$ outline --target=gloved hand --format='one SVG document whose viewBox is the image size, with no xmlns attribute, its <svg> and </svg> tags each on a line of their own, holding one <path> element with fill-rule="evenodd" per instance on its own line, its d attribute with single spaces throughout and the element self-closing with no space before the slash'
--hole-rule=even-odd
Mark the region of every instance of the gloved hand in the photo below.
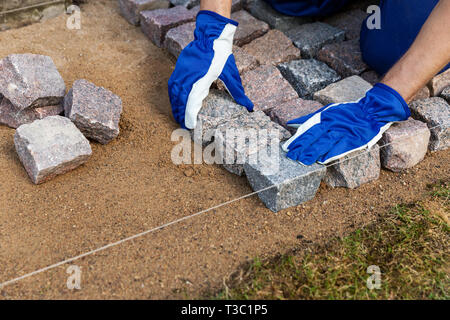
<svg viewBox="0 0 450 320">
<path fill-rule="evenodd" d="M 184 128 L 192 129 L 196 126 L 197 116 L 202 106 L 202 102 L 207 96 L 212 83 L 219 78 L 237 103 L 246 107 L 251 112 L 253 108 L 253 104 L 245 94 L 232 50 L 233 39 L 238 23 L 211 11 L 202 10 L 197 15 L 194 39 L 181 53 L 177 61 L 175 69 L 168 82 L 169 96 L 175 120 Z"/>
<path fill-rule="evenodd" d="M 298 128 L 296 133 L 282 147 L 287 153 L 287 157 L 300 162 L 305 165 L 310 165 L 316 162 L 324 164 L 343 157 L 353 151 L 371 147 L 378 142 L 382 135 L 390 126 L 393 122 L 406 120 L 411 115 L 407 104 L 398 92 L 384 84 L 378 83 L 366 93 L 365 97 L 356 102 L 333 104 L 328 105 L 311 114 L 288 122 L 289 126 Z"/>
</svg>

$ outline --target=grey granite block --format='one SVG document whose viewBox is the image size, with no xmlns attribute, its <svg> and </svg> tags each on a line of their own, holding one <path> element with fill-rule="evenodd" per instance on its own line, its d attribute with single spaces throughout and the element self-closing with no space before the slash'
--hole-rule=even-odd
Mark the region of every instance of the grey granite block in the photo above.
<svg viewBox="0 0 450 320">
<path fill-rule="evenodd" d="M 379 142 L 381 150 L 381 163 L 383 167 L 392 171 L 397 172 L 410 168 L 414 166 L 424 159 L 427 151 L 430 138 L 430 131 L 425 123 L 411 118 L 401 122 L 395 123 L 384 133 L 382 138 Z"/>
<path fill-rule="evenodd" d="M 278 153 L 260 156 L 254 163 L 246 162 L 244 165 L 245 174 L 253 190 L 258 193 L 258 196 L 267 208 L 275 212 L 291 207 L 296 206 L 313 198 L 318 190 L 321 181 L 325 174 L 326 170 L 325 166 L 317 164 L 310 166 L 305 166 L 297 162 L 287 158 L 285 153 L 279 149 Z"/>
<path fill-rule="evenodd" d="M 283 75 L 295 89 L 301 98 L 311 99 L 314 93 L 315 92 L 322 89 L 328 85 L 341 79 L 340 76 L 333 70 L 324 63 L 313 59 L 302 59 L 300 60 L 296 60 L 286 63 L 280 64 L 278 67 Z"/>
<path fill-rule="evenodd" d="M 264 21 L 269 24 L 270 27 L 285 32 L 295 27 L 312 21 L 312 18 L 308 17 L 294 17 L 285 15 L 280 13 L 276 11 L 268 4 L 263 0 L 250 0 L 247 5 L 248 9 L 253 16 L 260 20 Z"/>
<path fill-rule="evenodd" d="M 214 140 L 215 131 L 218 126 L 240 115 L 249 114 L 246 108 L 235 103 L 232 97 L 227 92 L 212 89 L 206 99 L 203 102 L 202 107 L 198 115 L 197 124 L 193 131 L 191 129 L 191 134 L 193 141 L 204 146 L 208 145 L 212 141 Z"/>
<path fill-rule="evenodd" d="M 331 164 L 327 168 L 327 172 L 324 180 L 330 187 L 337 187 L 356 188 L 364 184 L 378 179 L 380 174 L 380 150 L 378 145 L 374 145 L 370 150 L 365 149 L 363 150 L 353 152 Z"/>
<path fill-rule="evenodd" d="M 429 150 L 432 151 L 444 150 L 450 147 L 450 106 L 445 100 L 439 97 L 433 97 L 431 98 L 413 101 L 410 105 L 411 114 L 414 119 L 422 121 L 426 123 L 431 132 L 431 137 L 430 139 Z"/>
<path fill-rule="evenodd" d="M 175 6 L 182 6 L 189 9 L 194 7 L 200 4 L 200 0 L 168 0 Z"/>
<path fill-rule="evenodd" d="M 106 144 L 119 135 L 119 123 L 122 110 L 122 103 L 121 99 L 110 91 L 102 87 L 98 87 L 88 81 L 81 79 L 74 82 L 72 87 L 64 99 L 64 108 L 65 116 L 71 119 L 86 137 L 90 138 L 103 144 Z"/>
<path fill-rule="evenodd" d="M 60 104 L 64 98 L 66 86 L 63 80 L 51 58 L 47 56 L 31 54 L 11 54 L 0 61 L 0 93 L 7 99 L 17 108 L 21 110 L 28 108 L 40 107 Z"/>
<path fill-rule="evenodd" d="M 313 58 L 321 48 L 327 44 L 336 42 L 343 41 L 345 37 L 345 32 L 322 22 L 313 22 L 315 23 L 306 24 L 293 28 L 286 32 L 287 35 L 301 51 L 303 57 L 308 58 Z"/>
<path fill-rule="evenodd" d="M 241 115 L 233 118 L 226 122 L 218 126 L 215 135 L 215 149 L 225 169 L 235 174 L 239 175 L 243 175 L 243 166 L 246 161 L 255 157 L 258 157 L 265 152 L 272 149 L 275 144 L 278 149 L 280 142 L 288 139 L 291 135 L 288 131 L 272 121 L 261 111 L 254 111 L 256 112 Z"/>
<path fill-rule="evenodd" d="M 70 120 L 64 117 L 58 116 L 50 116 L 41 120 L 37 120 L 30 124 L 26 124 L 19 127 L 16 131 L 14 137 L 15 147 L 20 160 L 34 184 L 39 184 L 51 179 L 56 176 L 74 169 L 87 161 L 91 155 L 92 151 L 89 142 Z"/>
<path fill-rule="evenodd" d="M 36 120 L 44 118 L 48 116 L 59 115 L 63 113 L 63 108 L 62 104 L 54 106 L 49 106 L 34 108 L 29 108 L 21 110 L 16 107 L 6 99 L 0 100 L 0 123 L 8 126 L 12 128 L 17 128 L 24 124 L 30 123 Z"/>
<path fill-rule="evenodd" d="M 441 93 L 440 96 L 445 99 L 449 104 L 450 102 L 450 86 L 446 87 Z"/>
<path fill-rule="evenodd" d="M 169 0 L 119 0 L 119 9 L 122 16 L 131 24 L 137 26 L 140 22 L 140 15 L 139 15 L 141 11 L 158 9 L 169 8 L 170 4 Z"/>
<path fill-rule="evenodd" d="M 364 97 L 367 91 L 371 89 L 372 85 L 360 77 L 358 76 L 352 76 L 331 84 L 325 88 L 319 91 L 314 94 L 314 99 L 320 102 L 325 105 L 333 103 L 339 103 L 356 101 Z"/>
</svg>

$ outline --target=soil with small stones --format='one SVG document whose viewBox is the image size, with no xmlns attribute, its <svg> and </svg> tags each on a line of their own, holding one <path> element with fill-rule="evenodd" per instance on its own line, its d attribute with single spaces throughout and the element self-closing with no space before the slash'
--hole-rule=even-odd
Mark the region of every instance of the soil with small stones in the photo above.
<svg viewBox="0 0 450 320">
<path fill-rule="evenodd" d="M 51 56 L 69 87 L 76 79 L 84 78 L 108 89 L 122 97 L 124 109 L 119 137 L 106 146 L 92 143 L 93 155 L 88 163 L 71 172 L 39 186 L 31 183 L 14 150 L 12 129 L 0 126 L 0 283 L 7 281 L 47 266 L 249 193 L 251 189 L 244 178 L 234 176 L 215 165 L 176 166 L 171 161 L 171 133 L 177 126 L 171 115 L 167 91 L 167 81 L 174 67 L 173 59 L 165 52 L 151 44 L 138 28 L 131 26 L 118 14 L 117 1 L 100 0 L 82 6 L 82 30 L 67 30 L 65 16 L 23 28 L 0 33 L 0 58 L 12 53 L 33 53 Z M 124 298 L 128 299 L 197 297 L 200 292 L 211 291 L 220 287 L 224 279 L 242 264 L 256 256 L 271 256 L 302 245 L 306 242 L 321 243 L 333 236 L 345 234 L 372 221 L 379 214 L 397 203 L 417 200 L 428 183 L 450 178 L 450 152 L 445 151 L 426 155 L 426 159 L 413 169 L 403 173 L 382 172 L 380 179 L 354 190 L 329 188 L 322 184 L 316 198 L 302 205 L 275 214 L 265 208 L 255 195 L 146 235 L 10 284 L 0 289 L 0 299 L 91 299 Z M 67 266 L 77 264 L 82 269 L 81 290 L 72 291 L 66 288 Z"/>
</svg>

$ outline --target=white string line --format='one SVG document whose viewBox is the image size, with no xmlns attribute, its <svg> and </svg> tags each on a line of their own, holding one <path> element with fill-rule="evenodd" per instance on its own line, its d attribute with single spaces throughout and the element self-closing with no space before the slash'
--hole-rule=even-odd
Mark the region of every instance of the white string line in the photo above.
<svg viewBox="0 0 450 320">
<path fill-rule="evenodd" d="M 61 3 L 65 3 L 65 0 L 58 0 L 54 1 L 49 1 L 32 5 L 9 10 L 4 11 L 0 12 L 0 15 L 3 15 L 16 12 L 24 11 L 26 10 L 35 8 L 48 5 Z"/>
<path fill-rule="evenodd" d="M 301 178 L 329 167 L 361 156 L 372 151 L 372 149 L 368 149 L 351 157 L 347 157 L 337 162 L 332 163 L 328 165 L 323 165 L 318 169 L 307 173 L 307 174 L 289 179 L 281 183 L 267 187 L 228 201 L 198 212 L 169 222 L 148 230 L 98 248 L 73 257 L 48 266 L 7 281 L 0 284 L 0 289 L 6 286 L 27 278 L 44 272 L 93 254 L 135 239 L 165 228 L 183 221 L 187 220 L 230 204 L 252 196 L 279 186 L 283 183 L 288 183 L 297 179 Z M 381 148 L 380 149 L 395 143 L 399 141 L 394 141 L 378 147 Z M 438 125 L 428 129 L 431 130 L 441 126 L 442 125 Z"/>
</svg>

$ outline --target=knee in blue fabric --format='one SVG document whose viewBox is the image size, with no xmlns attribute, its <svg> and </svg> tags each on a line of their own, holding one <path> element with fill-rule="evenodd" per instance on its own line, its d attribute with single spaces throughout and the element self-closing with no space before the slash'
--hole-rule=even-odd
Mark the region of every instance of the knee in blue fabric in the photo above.
<svg viewBox="0 0 450 320">
<path fill-rule="evenodd" d="M 334 13 L 340 10 L 344 5 L 348 3 L 353 0 L 301 0 L 303 1 L 295 0 L 264 0 L 267 2 L 276 10 L 284 14 L 292 16 L 303 16 L 320 17 L 329 15 Z"/>
<path fill-rule="evenodd" d="M 386 73 L 406 52 L 414 41 L 431 12 L 440 0 L 429 0 L 425 1 L 421 0 L 382 0 L 380 4 L 380 29 L 369 29 L 367 23 L 367 17 L 362 26 L 360 42 L 363 59 L 369 66 L 381 75 Z M 446 70 L 450 67 L 449 63 L 442 71 Z"/>
</svg>

